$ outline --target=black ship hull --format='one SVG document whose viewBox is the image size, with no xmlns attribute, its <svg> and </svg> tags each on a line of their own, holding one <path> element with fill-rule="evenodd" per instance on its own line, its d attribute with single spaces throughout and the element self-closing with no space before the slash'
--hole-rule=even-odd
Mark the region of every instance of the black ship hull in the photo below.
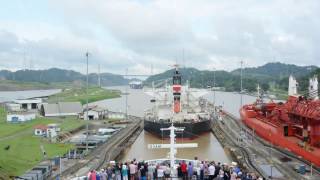
<svg viewBox="0 0 320 180">
<path fill-rule="evenodd" d="M 212 122 L 209 118 L 208 120 L 203 120 L 199 122 L 192 122 L 174 123 L 174 127 L 179 127 L 184 128 L 184 132 L 176 132 L 176 137 L 179 138 L 195 138 L 199 136 L 201 134 L 207 132 L 211 130 Z M 171 123 L 148 120 L 144 120 L 144 130 L 161 138 L 169 138 L 170 131 L 161 131 L 161 128 L 167 128 L 171 126 Z"/>
</svg>

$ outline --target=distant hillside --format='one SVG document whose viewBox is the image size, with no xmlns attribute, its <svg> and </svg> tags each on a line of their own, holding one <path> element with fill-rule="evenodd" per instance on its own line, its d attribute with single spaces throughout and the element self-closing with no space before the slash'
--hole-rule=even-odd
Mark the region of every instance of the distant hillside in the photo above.
<svg viewBox="0 0 320 180">
<path fill-rule="evenodd" d="M 29 89 L 33 87 L 27 83 L 33 83 L 34 87 L 39 87 L 39 89 L 46 89 L 54 87 L 56 85 L 62 85 L 66 83 L 69 83 L 80 86 L 86 83 L 86 76 L 78 72 L 74 71 L 55 68 L 52 68 L 47 70 L 19 70 L 15 72 L 4 70 L 0 71 L 0 86 L 1 90 L 19 89 L 20 85 L 19 82 L 25 85 L 20 88 L 27 87 L 24 89 Z M 101 76 L 101 86 L 110 86 L 125 85 L 130 81 L 127 79 L 123 78 L 123 76 L 109 73 L 101 73 L 100 78 Z M 91 73 L 89 76 L 89 84 L 98 85 L 98 75 L 95 73 Z"/>
<path fill-rule="evenodd" d="M 273 62 L 275 63 L 268 63 L 262 66 L 256 67 L 246 68 L 242 69 L 246 76 L 270 77 L 275 78 L 280 78 L 287 77 L 291 74 L 292 74 L 296 77 L 301 77 L 309 74 L 313 71 L 317 69 L 317 67 L 315 66 L 299 66 L 291 64 L 286 64 L 278 62 Z M 239 75 L 240 73 L 240 69 L 236 69 L 236 70 L 230 72 L 233 74 Z"/>
<path fill-rule="evenodd" d="M 297 80 L 299 84 L 298 89 L 299 93 L 303 94 L 307 92 L 309 84 L 309 78 L 315 76 L 319 77 L 318 78 L 319 81 L 320 79 L 320 68 L 318 68 L 316 69 L 309 74 L 301 77 L 297 78 Z M 319 86 L 318 88 L 320 88 Z"/>
<path fill-rule="evenodd" d="M 182 83 L 186 83 L 188 80 L 191 86 L 191 87 L 206 88 L 209 86 L 213 86 L 213 80 L 215 75 L 216 83 L 215 81 L 217 87 L 225 87 L 227 91 L 239 91 L 240 89 L 240 77 L 236 75 L 234 75 L 226 71 L 216 71 L 215 73 L 212 71 L 201 71 L 194 68 L 181 68 L 180 71 L 182 75 Z M 151 85 L 153 81 L 156 87 L 157 86 L 164 85 L 163 83 L 166 79 L 169 80 L 168 83 L 172 83 L 171 79 L 174 71 L 173 69 L 161 73 L 147 78 L 144 82 L 144 84 L 149 85 Z M 256 82 L 256 80 L 252 80 L 250 81 L 243 81 L 245 87 L 251 91 L 255 89 L 255 84 L 251 82 Z"/>
<path fill-rule="evenodd" d="M 243 68 L 243 88 L 247 91 L 256 91 L 256 87 L 258 83 L 265 90 L 273 89 L 272 90 L 278 89 L 286 90 L 288 85 L 288 77 L 291 73 L 298 78 L 308 77 L 311 73 L 318 68 L 315 66 L 299 66 L 287 64 L 279 63 L 268 63 L 262 66 L 253 68 Z M 214 75 L 213 71 L 201 71 L 194 68 L 182 68 L 181 73 L 183 77 L 183 84 L 187 80 L 189 81 L 192 87 L 198 87 L 205 88 L 213 85 L 213 79 Z M 215 71 L 216 82 L 216 86 L 225 87 L 227 91 L 240 91 L 240 68 L 230 72 L 224 71 Z M 144 84 L 150 85 L 154 81 L 156 85 L 162 81 L 166 79 L 171 79 L 173 73 L 173 69 L 156 75 L 152 76 L 145 80 Z M 301 88 L 305 88 L 302 85 Z"/>
</svg>

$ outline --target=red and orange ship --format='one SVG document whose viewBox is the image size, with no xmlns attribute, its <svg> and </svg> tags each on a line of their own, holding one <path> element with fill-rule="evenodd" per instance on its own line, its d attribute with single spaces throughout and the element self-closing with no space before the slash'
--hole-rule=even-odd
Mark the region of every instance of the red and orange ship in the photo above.
<svg viewBox="0 0 320 180">
<path fill-rule="evenodd" d="M 320 167 L 320 101 L 318 98 L 318 83 L 317 78 L 310 78 L 309 95 L 306 96 L 297 95 L 297 84 L 295 79 L 290 75 L 289 82 L 289 96 L 287 101 L 283 103 L 277 103 L 273 102 L 265 103 L 260 98 L 253 104 L 244 105 L 240 110 L 240 115 L 243 123 L 255 131 L 257 135 L 277 146 L 286 149 L 319 167 Z"/>
</svg>

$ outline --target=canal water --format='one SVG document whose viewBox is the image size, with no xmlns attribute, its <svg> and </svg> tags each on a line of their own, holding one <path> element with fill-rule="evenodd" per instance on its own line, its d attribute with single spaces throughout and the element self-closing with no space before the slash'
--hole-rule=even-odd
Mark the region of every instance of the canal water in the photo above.
<svg viewBox="0 0 320 180">
<path fill-rule="evenodd" d="M 224 150 L 212 133 L 206 133 L 192 140 L 185 140 L 178 139 L 176 143 L 198 143 L 198 148 L 178 149 L 177 153 L 177 157 L 180 158 L 192 159 L 196 156 L 203 160 L 212 160 L 229 163 L 230 161 Z M 169 140 L 164 140 L 154 136 L 147 132 L 143 131 L 142 132 L 132 146 L 124 152 L 122 159 L 124 161 L 136 158 L 139 160 L 146 159 L 152 159 L 167 158 L 168 149 L 148 149 L 148 144 L 169 143 Z M 147 108 L 151 108 L 152 104 L 150 103 L 151 97 L 144 93 L 143 90 L 131 89 L 127 88 L 129 94 L 127 98 L 128 106 L 128 113 L 132 115 L 143 117 L 144 112 Z M 236 93 L 226 92 L 215 92 L 216 105 L 222 105 L 224 109 L 238 117 L 238 112 L 240 105 L 240 95 Z M 93 104 L 108 108 L 113 111 L 120 111 L 125 112 L 126 97 L 122 96 L 121 98 L 111 99 L 96 102 Z M 248 103 L 252 102 L 256 99 L 251 96 L 243 95 L 243 103 Z M 205 97 L 212 102 L 214 97 L 213 92 L 209 92 Z M 118 89 L 125 93 L 125 87 L 109 87 L 109 89 Z"/>
</svg>

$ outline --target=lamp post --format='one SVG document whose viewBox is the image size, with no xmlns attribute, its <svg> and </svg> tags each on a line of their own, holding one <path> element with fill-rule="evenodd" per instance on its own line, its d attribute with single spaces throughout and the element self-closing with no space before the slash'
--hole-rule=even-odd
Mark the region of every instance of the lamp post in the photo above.
<svg viewBox="0 0 320 180">
<path fill-rule="evenodd" d="M 243 95 L 242 97 L 243 89 L 243 82 L 242 77 L 243 79 L 242 75 L 243 77 L 243 61 L 241 60 L 240 62 L 241 66 L 240 73 L 240 106 L 242 106 L 243 102 Z"/>
<path fill-rule="evenodd" d="M 88 80 L 89 82 L 88 75 L 88 64 L 89 52 L 86 52 L 85 57 L 86 55 L 86 67 L 87 65 L 86 70 L 86 118 L 85 116 L 86 124 L 86 153 L 88 153 L 88 141 L 89 129 L 88 125 L 89 127 L 88 116 Z"/>
<path fill-rule="evenodd" d="M 269 132 L 269 137 L 271 141 L 270 142 L 270 150 L 269 154 L 270 158 L 270 179 L 273 179 L 273 167 L 272 152 L 272 147 L 273 143 L 272 142 L 272 136 L 271 138 L 272 135 L 270 130 Z"/>
<path fill-rule="evenodd" d="M 125 104 L 126 108 L 125 106 L 125 112 L 126 120 L 128 120 L 128 86 L 127 84 L 125 91 L 125 95 L 126 93 L 125 98 Z M 126 72 L 125 73 L 127 79 L 128 73 L 128 68 L 126 68 Z"/>
<path fill-rule="evenodd" d="M 215 96 L 215 92 L 216 80 L 215 72 L 215 68 L 213 68 L 213 105 L 215 105 L 215 100 L 216 100 Z"/>
</svg>

